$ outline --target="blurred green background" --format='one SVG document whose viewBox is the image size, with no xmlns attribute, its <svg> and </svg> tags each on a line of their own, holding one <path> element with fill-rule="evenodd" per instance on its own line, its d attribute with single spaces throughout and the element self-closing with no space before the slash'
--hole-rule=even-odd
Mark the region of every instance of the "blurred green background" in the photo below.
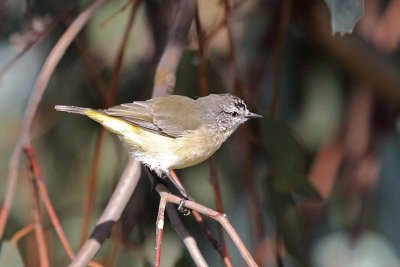
<svg viewBox="0 0 400 267">
<path fill-rule="evenodd" d="M 323 1 L 259 0 L 230 1 L 231 11 L 227 17 L 222 0 L 198 0 L 198 10 L 205 41 L 206 76 L 211 94 L 228 92 L 242 96 L 253 111 L 265 115 L 264 119 L 247 122 L 224 144 L 215 157 L 225 211 L 234 227 L 261 266 L 400 266 L 399 208 L 400 170 L 399 123 L 398 115 L 400 82 L 396 84 L 400 71 L 398 64 L 400 36 L 397 0 L 386 1 L 372 0 L 365 1 L 365 14 L 351 36 L 331 35 L 329 9 Z M 50 198 L 72 247 L 77 253 L 81 239 L 84 204 L 88 189 L 87 181 L 92 171 L 100 126 L 87 118 L 54 111 L 55 104 L 104 108 L 109 91 L 117 54 L 128 20 L 131 7 L 120 8 L 130 1 L 112 0 L 100 9 L 69 48 L 54 72 L 39 107 L 31 134 L 33 146 Z M 7 190 L 8 163 L 19 134 L 22 116 L 39 72 L 49 52 L 74 18 L 88 5 L 89 1 L 0 1 L 0 128 L 0 200 Z M 146 0 L 140 1 L 125 53 L 115 103 L 123 103 L 150 98 L 157 64 L 165 47 L 170 27 L 174 21 L 179 1 Z M 94 260 L 105 266 L 151 266 L 153 262 L 155 226 L 159 198 L 144 172 L 126 211 Z M 21 229 L 32 222 L 32 198 L 28 180 L 28 161 L 22 158 L 17 190 L 1 247 L 0 266 L 38 266 L 35 236 L 32 231 L 18 241 L 18 252 L 8 241 Z M 90 230 L 103 210 L 127 161 L 128 151 L 113 134 L 106 133 L 101 146 Z M 198 51 L 198 37 L 193 23 L 189 36 L 189 42 L 178 67 L 175 94 L 197 97 L 201 95 L 199 67 L 202 58 Z M 206 206 L 215 208 L 213 191 L 209 181 L 209 160 L 196 166 L 177 172 L 189 194 Z M 180 239 L 167 222 L 163 240 L 161 266 L 190 266 L 195 265 Z M 65 266 L 69 262 L 43 207 L 42 218 L 51 266 Z M 223 266 L 220 257 L 204 237 L 191 216 L 182 217 L 183 222 L 195 238 L 209 266 Z M 225 236 L 234 267 L 244 263 L 231 241 Z M 3 68 L 26 47 L 35 44 L 8 68 Z M 206 218 L 207 225 L 217 237 L 217 223 Z M 232 38 L 223 23 L 228 16 Z M 48 34 L 42 34 L 50 27 Z"/>
</svg>

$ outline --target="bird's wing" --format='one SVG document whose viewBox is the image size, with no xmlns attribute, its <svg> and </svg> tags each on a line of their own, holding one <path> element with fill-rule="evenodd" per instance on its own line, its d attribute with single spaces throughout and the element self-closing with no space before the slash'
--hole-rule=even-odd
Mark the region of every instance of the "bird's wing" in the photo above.
<svg viewBox="0 0 400 267">
<path fill-rule="evenodd" d="M 173 95 L 153 99 L 146 101 L 138 101 L 131 103 L 124 104 L 107 109 L 105 113 L 111 116 L 117 117 L 133 124 L 137 126 L 155 133 L 168 136 L 175 138 L 180 136 L 187 131 L 192 131 L 198 128 L 201 124 L 201 119 L 199 115 L 199 107 L 195 100 L 193 100 L 187 97 Z"/>
</svg>

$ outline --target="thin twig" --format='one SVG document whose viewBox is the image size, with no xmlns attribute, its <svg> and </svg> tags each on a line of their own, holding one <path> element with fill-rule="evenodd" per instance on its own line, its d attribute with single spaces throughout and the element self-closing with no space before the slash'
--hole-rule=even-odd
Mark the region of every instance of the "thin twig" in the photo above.
<svg viewBox="0 0 400 267">
<path fill-rule="evenodd" d="M 51 23 L 48 24 L 44 30 L 38 33 L 36 33 L 36 38 L 32 40 L 28 43 L 25 46 L 12 60 L 4 65 L 0 70 L 0 78 L 6 72 L 22 57 L 31 49 L 36 45 L 40 43 L 50 32 L 54 29 L 58 22 L 58 19 L 54 19 Z"/>
<path fill-rule="evenodd" d="M 73 42 L 78 51 L 80 55 L 79 59 L 81 60 L 88 74 L 88 79 L 92 85 L 96 94 L 100 97 L 103 103 L 105 103 L 106 97 L 104 93 L 105 89 L 104 82 L 98 74 L 103 66 L 98 64 L 94 58 L 87 50 L 82 40 L 78 35 Z M 59 1 L 55 0 L 51 0 L 50 3 L 59 13 L 59 17 L 61 17 L 61 23 L 66 29 L 72 21 L 71 16 L 65 10 L 64 6 L 60 5 Z"/>
<path fill-rule="evenodd" d="M 196 266 L 201 267 L 208 267 L 208 265 L 205 260 L 198 247 L 197 244 L 196 240 L 191 236 L 181 221 L 175 208 L 172 204 L 168 204 L 166 205 L 166 209 L 170 222 L 174 229 L 182 240 L 190 254 L 196 265 Z"/>
<path fill-rule="evenodd" d="M 75 256 L 68 242 L 55 211 L 53 206 L 48 195 L 46 187 L 42 177 L 36 157 L 32 147 L 26 147 L 25 150 L 26 155 L 33 169 L 35 176 L 38 189 L 43 203 L 45 207 L 56 232 L 65 251 L 68 257 L 72 260 Z"/>
<path fill-rule="evenodd" d="M 165 216 L 164 217 L 167 202 L 166 201 L 162 196 L 159 203 L 158 216 L 157 214 L 156 225 L 156 235 L 155 246 L 154 261 L 154 265 L 155 267 L 159 267 L 160 266 L 161 254 L 162 241 L 163 233 L 164 228 Z"/>
<path fill-rule="evenodd" d="M 32 196 L 32 210 L 34 229 L 35 234 L 38 253 L 39 257 L 40 267 L 48 267 L 49 265 L 48 255 L 46 243 L 44 233 L 43 227 L 41 221 L 40 207 L 39 200 L 39 196 L 37 184 L 36 180 L 37 178 L 36 174 L 38 169 L 35 162 L 30 160 L 29 151 L 25 150 L 28 159 L 29 165 L 29 172 L 28 170 L 29 178 L 29 182 L 31 190 Z"/>
<path fill-rule="evenodd" d="M 205 54 L 205 38 L 200 19 L 198 7 L 196 5 L 196 10 L 195 23 L 198 40 L 200 62 L 199 67 L 199 82 L 201 94 L 204 96 L 209 94 L 209 89 L 207 77 L 207 72 Z M 232 262 L 227 249 L 222 229 L 220 225 L 218 225 L 219 242 L 214 238 L 203 222 L 201 215 L 195 212 L 193 215 L 200 226 L 201 229 L 204 236 L 210 241 L 220 254 L 226 267 L 232 266 Z M 224 214 L 222 200 L 220 192 L 217 178 L 216 174 L 214 158 L 211 156 L 210 165 L 210 181 L 214 191 L 214 195 L 216 203 L 217 210 Z"/>
<path fill-rule="evenodd" d="M 23 147 L 27 146 L 30 142 L 29 132 L 39 103 L 50 78 L 55 68 L 72 41 L 91 17 L 107 0 L 98 0 L 93 3 L 78 16 L 55 45 L 51 51 L 44 64 L 42 69 L 39 74 L 27 106 L 21 125 L 20 135 L 12 153 L 9 163 L 9 170 L 6 193 L 0 215 L 0 239 L 3 235 L 9 214 L 17 183 L 20 160 Z"/>
<path fill-rule="evenodd" d="M 219 222 L 223 227 L 232 240 L 235 245 L 239 251 L 243 259 L 244 259 L 248 266 L 258 266 L 255 261 L 235 230 L 230 223 L 226 215 L 218 212 L 202 205 L 196 202 L 188 200 L 183 203 L 184 207 L 198 212 L 211 218 Z M 181 203 L 182 199 L 168 192 L 164 186 L 160 184 L 156 184 L 156 191 L 159 193 L 160 197 L 165 199 L 169 203 L 177 204 L 177 205 Z"/>
<path fill-rule="evenodd" d="M 231 260 L 227 252 L 226 247 L 221 244 L 212 234 L 211 232 L 205 224 L 203 219 L 201 215 L 196 211 L 192 211 L 192 215 L 196 221 L 199 226 L 202 233 L 205 238 L 210 242 L 214 249 L 218 250 L 217 251 L 220 255 L 223 260 L 225 265 L 228 266 L 232 266 Z M 183 188 L 184 188 L 181 183 L 179 178 L 174 171 L 169 172 L 176 182 L 178 184 Z"/>
<path fill-rule="evenodd" d="M 212 156 L 209 161 L 209 167 L 210 171 L 209 178 L 214 194 L 214 199 L 217 211 L 223 214 L 225 213 L 222 199 L 222 195 L 220 189 L 217 172 L 215 160 L 216 159 Z M 231 259 L 228 251 L 226 245 L 224 233 L 221 225 L 218 225 L 218 229 L 217 227 L 218 232 L 219 240 L 222 246 L 224 253 L 224 260 L 225 266 L 232 266 Z"/>
<path fill-rule="evenodd" d="M 103 21 L 100 25 L 101 29 L 102 28 L 106 27 L 109 22 L 119 14 L 125 11 L 128 6 L 135 0 L 128 0 L 117 10 Z"/>
<path fill-rule="evenodd" d="M 19 230 L 14 234 L 10 240 L 10 242 L 16 245 L 20 239 L 28 234 L 34 230 L 34 224 L 29 224 L 23 227 L 23 228 Z"/>
<path fill-rule="evenodd" d="M 88 236 L 91 215 L 92 215 L 93 206 L 95 195 L 97 173 L 100 161 L 104 138 L 105 136 L 105 130 L 102 126 L 98 135 L 96 142 L 94 156 L 92 161 L 90 174 L 88 178 L 87 185 L 87 193 L 84 205 L 84 212 L 82 228 L 81 235 L 81 245 Z M 121 43 L 119 47 L 117 55 L 114 64 L 114 68 L 113 72 L 108 96 L 106 100 L 106 108 L 110 107 L 115 103 L 122 65 L 124 56 L 136 13 L 138 4 L 142 1 L 138 0 L 133 1 L 131 10 L 128 22 L 125 29 Z"/>
<path fill-rule="evenodd" d="M 205 96 L 209 94 L 209 87 L 207 77 L 206 67 L 205 50 L 205 44 L 204 46 L 205 40 L 204 33 L 201 24 L 199 12 L 197 5 L 196 6 L 195 23 L 198 42 L 198 52 L 200 60 L 199 69 L 199 82 L 201 94 L 203 96 Z"/>
<path fill-rule="evenodd" d="M 228 37 L 229 51 L 229 55 L 231 62 L 233 70 L 234 84 L 234 89 L 236 93 L 237 94 L 241 95 L 243 92 L 242 83 L 239 74 L 239 70 L 238 61 L 236 53 L 233 33 L 231 20 L 232 22 L 232 10 L 231 5 L 229 0 L 224 0 L 221 2 L 223 2 L 225 13 L 225 24 L 227 32 Z"/>
</svg>

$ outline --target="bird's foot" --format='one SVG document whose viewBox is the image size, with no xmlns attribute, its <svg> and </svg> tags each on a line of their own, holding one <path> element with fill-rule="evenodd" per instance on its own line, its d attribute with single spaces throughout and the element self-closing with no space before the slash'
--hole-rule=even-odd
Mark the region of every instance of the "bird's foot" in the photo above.
<svg viewBox="0 0 400 267">
<path fill-rule="evenodd" d="M 184 206 L 186 202 L 189 199 L 183 198 L 180 202 L 177 210 L 185 216 L 186 216 L 190 215 L 191 211 L 191 210 L 185 207 Z"/>
</svg>

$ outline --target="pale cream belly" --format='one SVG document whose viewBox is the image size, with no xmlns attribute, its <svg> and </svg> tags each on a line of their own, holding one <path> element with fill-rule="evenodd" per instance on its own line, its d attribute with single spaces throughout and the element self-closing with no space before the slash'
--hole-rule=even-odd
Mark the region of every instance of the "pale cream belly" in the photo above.
<svg viewBox="0 0 400 267">
<path fill-rule="evenodd" d="M 165 170 L 186 168 L 197 164 L 207 159 L 218 150 L 222 143 L 226 140 L 227 136 L 221 136 L 217 138 L 206 131 L 196 131 L 196 133 L 187 133 L 184 137 L 172 138 L 156 134 L 142 130 L 141 134 L 133 133 L 124 135 L 124 138 L 127 143 L 131 145 L 131 150 L 130 154 L 137 159 L 151 168 L 156 170 L 158 169 Z"/>
</svg>

